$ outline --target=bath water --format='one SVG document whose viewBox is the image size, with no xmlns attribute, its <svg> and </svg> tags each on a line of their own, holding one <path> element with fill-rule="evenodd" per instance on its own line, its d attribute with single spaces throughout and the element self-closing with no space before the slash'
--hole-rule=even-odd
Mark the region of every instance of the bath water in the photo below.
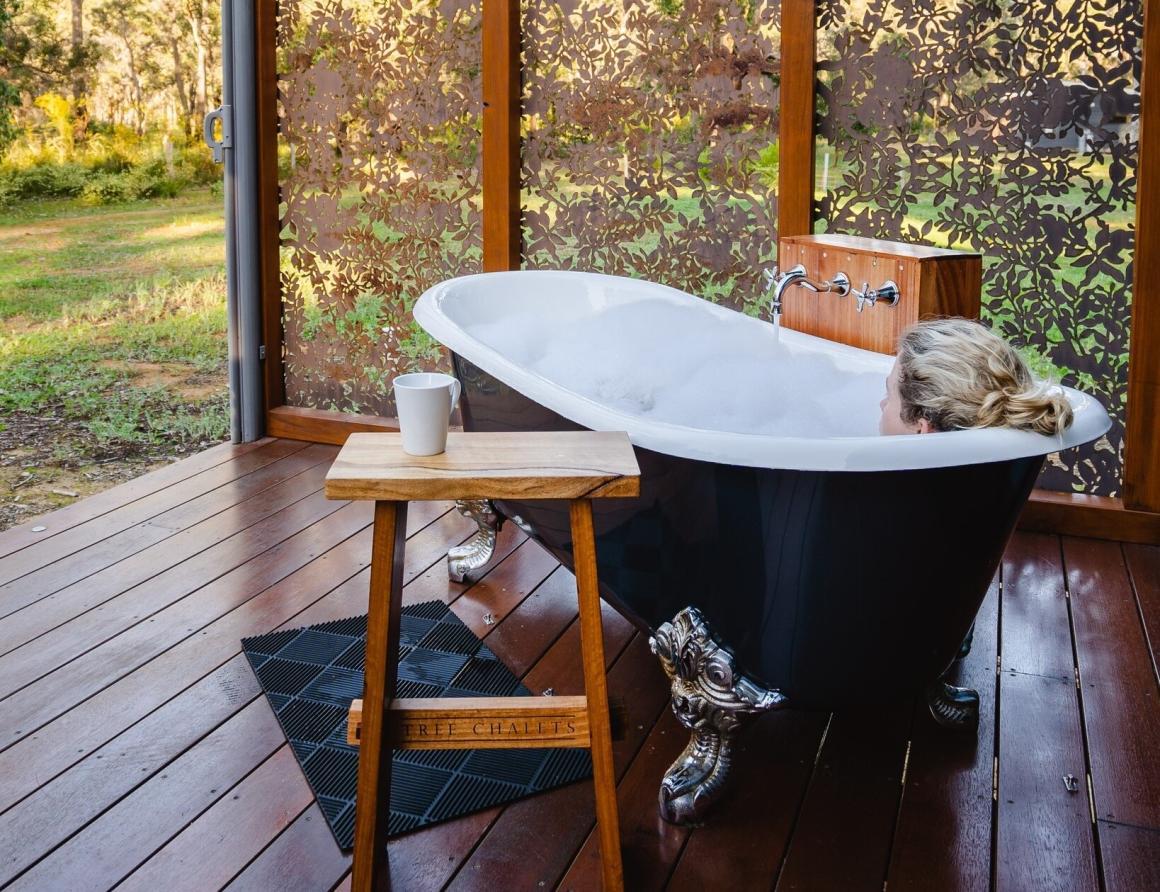
<svg viewBox="0 0 1160 892">
<path fill-rule="evenodd" d="M 470 333 L 512 361 L 573 392 L 604 405 L 647 420 L 727 432 L 795 437 L 876 436 L 880 401 L 885 391 L 884 375 L 840 369 L 827 354 L 783 345 L 772 325 L 722 319 L 697 307 L 639 301 L 608 308 L 554 330 L 544 331 L 544 320 L 517 315 L 469 327 Z"/>
</svg>

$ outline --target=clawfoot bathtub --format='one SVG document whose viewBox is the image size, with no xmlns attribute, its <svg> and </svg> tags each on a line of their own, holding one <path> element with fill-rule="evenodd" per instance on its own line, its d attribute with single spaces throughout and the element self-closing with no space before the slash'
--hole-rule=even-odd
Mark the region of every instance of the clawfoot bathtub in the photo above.
<svg viewBox="0 0 1160 892">
<path fill-rule="evenodd" d="M 661 784 L 660 809 L 669 821 L 697 821 L 721 794 L 732 758 L 732 739 L 748 716 L 774 707 L 834 709 L 923 692 L 941 724 L 970 726 L 977 714 L 977 694 L 941 682 L 966 636 L 1046 454 L 1096 438 L 1108 429 L 1108 415 L 1092 398 L 1066 388 L 1076 421 L 1061 438 L 997 429 L 896 437 L 877 436 L 878 403 L 892 359 L 772 326 L 663 286 L 617 277 L 565 272 L 515 272 L 455 278 L 427 291 L 414 309 L 417 322 L 453 352 L 466 430 L 616 429 L 629 432 L 643 474 L 640 498 L 595 506 L 602 596 L 652 636 L 651 645 L 672 680 L 672 706 L 692 738 Z M 571 567 L 567 505 L 511 502 L 494 505 Z M 488 506 L 466 506 L 481 528 L 459 568 L 478 570 L 487 560 Z"/>
</svg>

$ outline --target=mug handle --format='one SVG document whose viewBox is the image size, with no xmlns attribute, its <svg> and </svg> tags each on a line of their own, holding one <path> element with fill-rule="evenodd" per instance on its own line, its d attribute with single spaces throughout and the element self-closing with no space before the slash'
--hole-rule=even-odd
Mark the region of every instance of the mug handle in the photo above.
<svg viewBox="0 0 1160 892">
<path fill-rule="evenodd" d="M 453 379 L 452 382 L 449 416 L 453 413 L 461 396 L 462 388 L 461 382 L 457 379 Z"/>
</svg>

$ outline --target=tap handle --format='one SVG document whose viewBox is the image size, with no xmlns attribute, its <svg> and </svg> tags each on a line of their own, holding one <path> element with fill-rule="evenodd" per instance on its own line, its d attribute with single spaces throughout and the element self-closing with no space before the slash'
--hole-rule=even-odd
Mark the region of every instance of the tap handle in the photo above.
<svg viewBox="0 0 1160 892">
<path fill-rule="evenodd" d="M 766 291 L 771 290 L 776 284 L 779 273 L 779 269 L 777 265 L 763 270 L 763 275 L 766 282 Z"/>
<path fill-rule="evenodd" d="M 861 289 L 853 292 L 856 297 L 857 305 L 857 312 L 862 313 L 867 302 L 873 304 L 874 300 L 870 287 L 869 282 L 863 282 Z"/>
<path fill-rule="evenodd" d="M 854 290 L 853 293 L 857 300 L 857 310 L 860 314 L 868 302 L 872 307 L 880 301 L 889 306 L 895 306 L 900 301 L 900 290 L 897 284 L 891 280 L 887 280 L 877 289 L 870 289 L 869 282 L 863 282 L 861 290 Z"/>
</svg>

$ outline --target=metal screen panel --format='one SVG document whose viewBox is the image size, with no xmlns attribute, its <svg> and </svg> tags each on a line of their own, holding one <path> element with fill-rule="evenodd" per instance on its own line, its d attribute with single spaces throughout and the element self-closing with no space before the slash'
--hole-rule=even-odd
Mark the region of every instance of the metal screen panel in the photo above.
<svg viewBox="0 0 1160 892">
<path fill-rule="evenodd" d="M 568 0 L 561 2 L 525 2 L 522 7 L 524 75 L 522 194 L 525 265 L 530 268 L 568 268 L 628 275 L 664 283 L 740 308 L 756 309 L 761 268 L 775 259 L 780 7 L 779 0 Z"/>
<path fill-rule="evenodd" d="M 1074 3 L 913 0 L 819 0 L 818 167 L 818 229 L 974 249 L 984 253 L 983 314 L 999 332 L 1021 346 L 1037 371 L 1097 395 L 1114 419 L 1108 438 L 1062 457 L 1051 456 L 1040 486 L 1109 496 L 1119 493 L 1124 428 L 1138 137 L 1141 16 L 1140 0 L 1078 0 Z"/>
<path fill-rule="evenodd" d="M 411 306 L 424 289 L 450 276 L 480 271 L 481 246 L 479 153 L 481 96 L 479 0 L 428 2 L 395 0 L 283 0 L 279 3 L 278 44 L 281 214 L 281 277 L 287 405 L 394 415 L 388 384 L 396 374 L 417 368 L 447 367 L 443 352 L 411 321 Z"/>
</svg>

